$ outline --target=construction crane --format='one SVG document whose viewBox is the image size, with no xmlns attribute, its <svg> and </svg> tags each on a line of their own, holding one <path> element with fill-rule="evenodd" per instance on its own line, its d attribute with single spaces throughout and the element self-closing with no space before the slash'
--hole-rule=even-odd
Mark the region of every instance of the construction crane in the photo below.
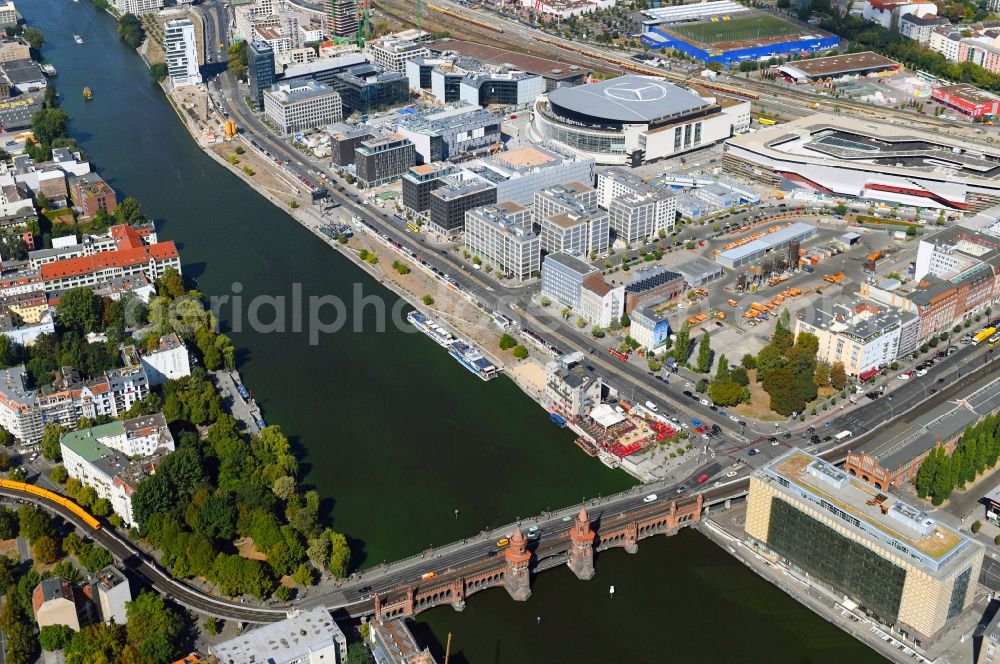
<svg viewBox="0 0 1000 664">
<path fill-rule="evenodd" d="M 369 26 L 370 0 L 360 0 L 357 4 L 358 11 L 357 16 L 357 44 L 359 48 L 364 48 L 365 42 L 369 35 Z"/>
</svg>

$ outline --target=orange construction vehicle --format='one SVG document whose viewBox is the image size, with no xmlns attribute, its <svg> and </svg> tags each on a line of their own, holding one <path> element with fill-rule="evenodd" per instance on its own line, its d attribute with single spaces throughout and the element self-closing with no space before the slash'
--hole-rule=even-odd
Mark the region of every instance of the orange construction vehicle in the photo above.
<svg viewBox="0 0 1000 664">
<path fill-rule="evenodd" d="M 734 299 L 730 299 L 726 302 L 729 306 L 734 307 L 738 306 L 738 302 Z"/>
<path fill-rule="evenodd" d="M 823 277 L 823 280 L 829 283 L 839 283 L 844 280 L 845 276 L 844 272 L 838 272 L 836 273 L 830 274 Z"/>
</svg>

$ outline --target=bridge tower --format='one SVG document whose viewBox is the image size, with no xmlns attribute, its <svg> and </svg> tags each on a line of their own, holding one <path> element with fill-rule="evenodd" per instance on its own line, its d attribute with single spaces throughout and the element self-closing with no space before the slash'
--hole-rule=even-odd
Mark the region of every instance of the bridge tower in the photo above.
<svg viewBox="0 0 1000 664">
<path fill-rule="evenodd" d="M 531 554 L 527 549 L 526 540 L 518 526 L 510 537 L 510 543 L 503 553 L 506 560 L 506 568 L 504 580 L 504 585 L 511 597 L 516 601 L 526 601 L 530 596 L 531 592 L 530 588 L 529 565 Z"/>
<path fill-rule="evenodd" d="M 595 574 L 593 558 L 593 542 L 595 538 L 595 534 L 590 525 L 590 520 L 585 508 L 581 509 L 570 532 L 571 543 L 567 565 L 580 580 L 591 580 Z"/>
</svg>

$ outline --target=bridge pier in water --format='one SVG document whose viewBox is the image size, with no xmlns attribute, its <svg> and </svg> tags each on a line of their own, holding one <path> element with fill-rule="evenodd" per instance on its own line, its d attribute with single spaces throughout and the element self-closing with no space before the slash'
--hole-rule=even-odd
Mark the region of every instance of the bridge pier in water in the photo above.
<svg viewBox="0 0 1000 664">
<path fill-rule="evenodd" d="M 511 536 L 509 544 L 504 551 L 504 556 L 506 560 L 506 572 L 504 578 L 504 585 L 511 597 L 516 601 L 525 601 L 531 596 L 529 564 L 532 553 L 527 549 L 526 539 L 518 526 Z"/>
</svg>

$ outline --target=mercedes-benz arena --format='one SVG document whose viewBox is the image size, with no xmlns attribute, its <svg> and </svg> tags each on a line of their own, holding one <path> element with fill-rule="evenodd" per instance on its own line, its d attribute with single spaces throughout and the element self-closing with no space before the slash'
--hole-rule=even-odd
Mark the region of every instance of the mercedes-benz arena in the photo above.
<svg viewBox="0 0 1000 664">
<path fill-rule="evenodd" d="M 658 77 L 628 75 L 609 80 L 575 87 L 558 88 L 538 98 L 533 108 L 529 136 L 534 140 L 555 142 L 596 160 L 599 164 L 628 164 L 634 166 L 711 145 L 747 129 L 750 122 L 750 102 L 711 94 L 693 87 L 681 87 Z"/>
<path fill-rule="evenodd" d="M 1000 203 L 1000 153 L 997 149 L 935 133 L 831 115 L 818 114 L 731 139 L 726 143 L 724 161 L 727 170 L 777 186 L 784 179 L 830 195 L 928 208 L 979 210 Z"/>
</svg>

